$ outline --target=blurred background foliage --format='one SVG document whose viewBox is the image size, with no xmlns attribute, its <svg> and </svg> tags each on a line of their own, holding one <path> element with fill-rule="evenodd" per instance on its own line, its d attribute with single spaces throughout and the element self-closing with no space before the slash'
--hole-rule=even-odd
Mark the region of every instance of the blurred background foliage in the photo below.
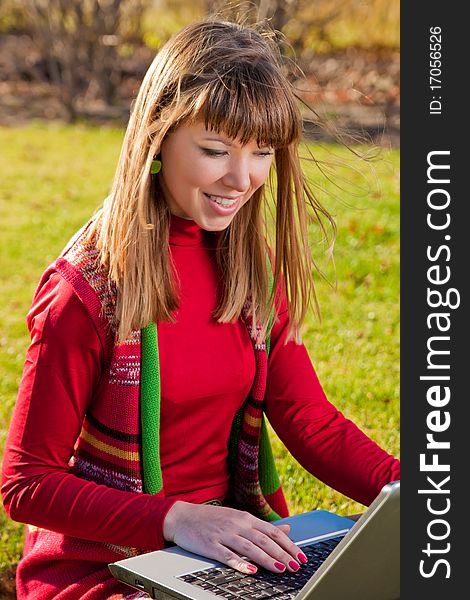
<svg viewBox="0 0 470 600">
<path fill-rule="evenodd" d="M 275 29 L 281 30 L 296 48 L 322 51 L 351 46 L 365 48 L 378 47 L 399 48 L 399 27 L 400 5 L 399 0 L 253 0 L 249 2 L 228 2 L 224 0 L 141 0 L 83 0 L 79 2 L 63 0 L 0 0 L 0 32 L 13 31 L 32 32 L 37 26 L 37 11 L 42 12 L 47 8 L 52 19 L 60 13 L 77 13 L 77 7 L 83 14 L 88 25 L 93 26 L 93 18 L 98 12 L 114 16 L 119 27 L 113 32 L 125 39 L 130 37 L 135 40 L 136 34 L 153 47 L 157 47 L 183 26 L 194 20 L 208 14 L 222 13 L 228 16 L 239 16 L 250 21 L 269 19 Z M 68 30 L 73 29 L 73 17 L 69 17 Z"/>
<path fill-rule="evenodd" d="M 282 51 L 289 58 L 294 58 L 307 77 L 315 68 L 315 59 L 319 56 L 343 51 L 370 52 L 380 55 L 397 52 L 399 48 L 399 0 L 253 0 L 249 2 L 228 2 L 220 0 L 43 0 L 0 0 L 0 82 L 15 79 L 32 84 L 47 83 L 68 122 L 76 121 L 86 105 L 98 101 L 119 116 L 126 113 L 118 108 L 123 94 L 128 100 L 134 90 L 125 87 L 134 74 L 140 80 L 156 52 L 170 36 L 187 24 L 208 14 L 215 14 L 246 23 L 268 21 L 273 28 L 283 34 Z"/>
</svg>

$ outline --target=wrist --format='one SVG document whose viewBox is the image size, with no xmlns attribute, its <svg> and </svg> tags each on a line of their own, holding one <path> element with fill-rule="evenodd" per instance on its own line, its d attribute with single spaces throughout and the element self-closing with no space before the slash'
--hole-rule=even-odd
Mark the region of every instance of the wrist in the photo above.
<svg viewBox="0 0 470 600">
<path fill-rule="evenodd" d="M 168 511 L 164 519 L 163 524 L 163 529 L 162 531 L 164 539 L 169 542 L 174 542 L 175 527 L 181 514 L 181 509 L 188 503 L 183 501 L 176 501 Z"/>
</svg>

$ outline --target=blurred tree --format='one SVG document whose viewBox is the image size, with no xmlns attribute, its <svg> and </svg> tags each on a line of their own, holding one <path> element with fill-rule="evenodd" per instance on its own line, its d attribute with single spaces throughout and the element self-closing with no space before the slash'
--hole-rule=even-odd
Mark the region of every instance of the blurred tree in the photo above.
<svg viewBox="0 0 470 600">
<path fill-rule="evenodd" d="M 311 52 L 313 48 L 327 50 L 340 46 L 362 46 L 381 45 L 399 47 L 399 0 L 252 0 L 246 1 L 228 0 L 202 0 L 205 14 L 219 14 L 245 22 L 268 20 L 273 28 L 285 35 L 298 58 L 302 57 L 304 51 Z M 287 47 L 283 47 L 284 52 L 288 52 Z"/>
<path fill-rule="evenodd" d="M 290 19 L 298 19 L 308 6 L 311 10 L 309 22 L 304 25 L 309 26 L 314 26 L 320 29 L 324 29 L 326 25 L 337 17 L 347 4 L 351 4 L 351 0 L 250 0 L 246 1 L 228 0 L 203 0 L 205 14 L 213 14 L 220 13 L 232 17 L 238 18 L 242 16 L 244 21 L 260 21 L 268 19 L 274 28 L 281 31 Z"/>
<path fill-rule="evenodd" d="M 178 31 L 190 23 L 200 19 L 204 13 L 203 0 L 160 0 L 151 0 L 150 4 L 150 8 L 147 13 L 145 21 L 145 41 L 147 45 L 154 50 L 158 50 L 162 44 Z"/>
<path fill-rule="evenodd" d="M 52 84 L 65 110 L 69 121 L 74 121 L 77 117 L 77 102 L 81 95 L 93 83 L 97 86 L 101 99 L 108 105 L 112 105 L 115 100 L 120 77 L 117 67 L 120 47 L 134 37 L 139 44 L 142 36 L 141 26 L 144 12 L 148 5 L 148 0 L 26 0 L 23 4 L 34 41 L 42 57 L 35 70 L 39 76 L 44 75 Z"/>
</svg>

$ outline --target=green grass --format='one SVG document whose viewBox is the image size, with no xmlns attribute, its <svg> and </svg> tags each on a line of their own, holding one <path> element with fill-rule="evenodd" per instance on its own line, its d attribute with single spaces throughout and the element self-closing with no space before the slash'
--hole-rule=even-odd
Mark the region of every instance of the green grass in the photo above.
<svg viewBox="0 0 470 600">
<path fill-rule="evenodd" d="M 342 149 L 331 146 L 316 147 L 310 144 L 314 156 L 336 172 L 336 184 L 325 185 L 313 167 L 308 170 L 326 194 L 325 203 L 335 217 L 338 229 L 334 253 L 336 270 L 318 253 L 320 265 L 327 279 L 317 278 L 317 289 L 321 312 L 321 322 L 313 318 L 307 320 L 304 331 L 304 341 L 328 398 L 348 417 L 357 423 L 369 436 L 394 455 L 399 457 L 399 214 L 398 183 L 399 151 L 385 152 L 379 162 L 370 164 L 356 159 Z M 297 513 L 309 507 L 323 508 L 344 514 L 362 511 L 363 507 L 320 483 L 294 461 L 277 441 L 274 448 L 292 512 Z M 317 235 L 311 241 L 316 243 Z"/>
<path fill-rule="evenodd" d="M 339 231 L 335 250 L 337 281 L 336 289 L 319 278 L 317 284 L 323 319 L 321 323 L 311 318 L 306 323 L 304 339 L 328 397 L 376 441 L 397 456 L 399 452 L 399 262 L 398 151 L 388 152 L 377 166 L 378 186 L 367 189 L 366 182 L 372 178 L 359 173 L 367 169 L 366 163 L 350 159 L 343 149 L 332 146 L 310 146 L 316 156 L 327 163 L 340 162 L 337 172 L 344 180 L 345 192 L 331 184 L 325 186 L 328 207 L 336 216 Z M 81 126 L 69 127 L 39 124 L 18 128 L 0 128 L 0 143 L 2 151 L 0 191 L 0 455 L 3 449 L 29 339 L 25 319 L 36 284 L 43 270 L 57 255 L 70 237 L 100 204 L 109 190 L 123 135 L 122 130 Z M 320 507 L 346 514 L 361 511 L 363 507 L 328 488 L 303 470 L 290 456 L 279 441 L 274 440 L 274 449 L 291 512 Z M 0 508 L 0 571 L 19 560 L 22 544 L 22 526 L 11 522 Z M 320 188 L 324 181 L 313 168 L 311 173 Z M 327 278 L 334 280 L 332 267 L 324 262 Z"/>
</svg>

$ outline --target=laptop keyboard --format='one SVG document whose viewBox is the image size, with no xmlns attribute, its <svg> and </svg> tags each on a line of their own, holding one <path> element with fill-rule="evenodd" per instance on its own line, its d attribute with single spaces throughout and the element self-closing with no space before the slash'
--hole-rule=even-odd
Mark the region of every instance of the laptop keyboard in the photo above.
<svg viewBox="0 0 470 600">
<path fill-rule="evenodd" d="M 254 600 L 264 600 L 271 597 L 277 600 L 289 600 L 294 598 L 334 549 L 345 535 L 341 535 L 301 547 L 309 562 L 303 566 L 295 573 L 286 572 L 278 574 L 259 568 L 257 573 L 252 575 L 245 574 L 228 567 L 212 568 L 195 572 L 185 575 L 179 576 L 178 579 L 197 586 L 222 598 L 233 600 L 247 599 Z"/>
</svg>

